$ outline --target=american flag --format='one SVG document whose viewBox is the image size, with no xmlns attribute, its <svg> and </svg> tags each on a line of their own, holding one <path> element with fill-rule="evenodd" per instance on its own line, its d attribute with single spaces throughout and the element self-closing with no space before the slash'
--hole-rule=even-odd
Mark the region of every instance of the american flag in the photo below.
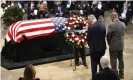
<svg viewBox="0 0 133 80">
<path fill-rule="evenodd" d="M 67 19 L 68 18 L 60 17 L 55 17 L 53 18 L 52 19 L 52 20 L 55 26 L 55 33 L 62 32 L 64 31 L 64 25 Z"/>
<path fill-rule="evenodd" d="M 66 20 L 66 18 L 60 17 L 53 17 L 55 18 L 41 19 L 33 20 L 19 21 L 15 23 L 14 23 L 9 27 L 8 32 L 6 36 L 6 41 L 9 42 L 10 40 L 14 40 L 14 41 L 19 43 L 20 42 L 24 39 L 23 37 L 24 35 L 27 39 L 31 39 L 42 36 L 48 36 L 53 33 L 55 33 L 62 32 L 64 27 L 64 24 Z"/>
</svg>

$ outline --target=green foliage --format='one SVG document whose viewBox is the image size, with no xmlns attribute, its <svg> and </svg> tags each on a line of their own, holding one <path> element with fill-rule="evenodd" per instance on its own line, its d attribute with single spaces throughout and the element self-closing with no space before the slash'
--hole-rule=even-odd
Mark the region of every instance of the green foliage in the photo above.
<svg viewBox="0 0 133 80">
<path fill-rule="evenodd" d="M 4 24 L 9 27 L 10 25 L 18 21 L 21 21 L 23 19 L 24 13 L 22 8 L 19 8 L 19 6 L 12 6 L 8 7 L 5 11 L 5 12 L 2 17 Z"/>
</svg>

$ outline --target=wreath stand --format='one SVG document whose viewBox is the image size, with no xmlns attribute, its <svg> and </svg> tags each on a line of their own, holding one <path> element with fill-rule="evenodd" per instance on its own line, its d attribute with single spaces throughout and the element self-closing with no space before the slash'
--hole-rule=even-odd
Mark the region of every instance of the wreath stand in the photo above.
<svg viewBox="0 0 133 80">
<path fill-rule="evenodd" d="M 73 53 L 71 54 L 71 58 L 74 53 L 74 59 L 75 61 L 75 55 L 74 44 L 73 47 Z M 74 61 L 74 65 L 73 71 L 76 71 L 76 65 Z M 72 66 L 72 57 L 70 61 L 70 66 Z"/>
<path fill-rule="evenodd" d="M 76 55 L 75 50 L 75 46 L 73 44 L 73 53 L 72 52 L 71 57 L 73 57 L 73 54 L 74 54 L 74 66 L 73 71 L 76 71 L 76 68 L 77 66 L 75 62 L 75 56 L 76 58 L 75 53 Z M 80 11 L 76 10 L 71 10 L 70 13 L 75 13 L 76 17 L 79 13 L 80 15 Z M 73 65 L 72 62 L 72 58 L 71 58 L 70 62 L 70 66 L 72 66 Z M 67 30 L 65 31 L 69 32 L 67 33 L 72 32 L 74 31 L 72 30 L 73 31 L 70 30 L 67 31 Z M 74 32 L 76 31 L 76 32 L 80 30 L 76 30 Z M 81 64 L 81 62 L 78 63 Z M 87 68 L 86 67 L 86 69 L 87 69 Z"/>
</svg>

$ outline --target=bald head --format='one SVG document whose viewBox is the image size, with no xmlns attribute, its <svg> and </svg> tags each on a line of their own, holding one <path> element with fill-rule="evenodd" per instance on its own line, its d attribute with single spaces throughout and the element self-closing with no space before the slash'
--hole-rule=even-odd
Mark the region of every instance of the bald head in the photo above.
<svg viewBox="0 0 133 80">
<path fill-rule="evenodd" d="M 112 21 L 113 21 L 118 18 L 118 14 L 116 12 L 112 12 L 111 17 Z"/>
</svg>

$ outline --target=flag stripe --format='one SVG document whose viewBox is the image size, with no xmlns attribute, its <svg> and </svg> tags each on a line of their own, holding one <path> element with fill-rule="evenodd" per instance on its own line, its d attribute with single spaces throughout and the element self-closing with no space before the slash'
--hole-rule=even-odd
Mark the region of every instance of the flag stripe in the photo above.
<svg viewBox="0 0 133 80">
<path fill-rule="evenodd" d="M 15 35 L 17 36 L 22 33 L 30 32 L 33 31 L 31 32 L 43 30 L 54 29 L 54 27 L 52 26 L 47 26 L 45 27 L 34 28 L 24 29 L 26 30 L 21 30 Z"/>
<path fill-rule="evenodd" d="M 28 38 L 26 39 L 32 39 L 29 37 L 35 38 L 36 36 L 40 36 L 41 35 L 46 36 L 53 33 L 55 29 L 52 29 L 48 30 L 43 30 L 31 32 L 24 33 L 20 35 L 17 36 L 15 40 L 17 42 L 18 42 L 20 37 L 21 39 L 23 34 L 24 35 Z"/>
<path fill-rule="evenodd" d="M 15 34 L 17 34 L 17 30 L 18 30 L 20 26 L 21 28 L 21 25 L 26 24 L 32 24 L 36 22 L 46 21 L 50 21 L 50 19 L 39 19 L 37 20 L 32 20 L 22 21 L 15 29 Z"/>
<path fill-rule="evenodd" d="M 13 40 L 15 37 L 15 30 L 14 29 L 22 22 L 20 21 L 18 22 L 14 23 L 16 24 L 12 27 L 13 35 L 12 33 L 13 36 Z"/>
<path fill-rule="evenodd" d="M 24 27 L 21 26 L 17 31 L 17 32 L 29 29 L 34 28 L 40 28 L 40 27 L 44 28 L 50 26 L 54 26 L 53 23 L 48 23 L 44 24 L 40 24 L 27 26 L 22 26 Z"/>
</svg>

